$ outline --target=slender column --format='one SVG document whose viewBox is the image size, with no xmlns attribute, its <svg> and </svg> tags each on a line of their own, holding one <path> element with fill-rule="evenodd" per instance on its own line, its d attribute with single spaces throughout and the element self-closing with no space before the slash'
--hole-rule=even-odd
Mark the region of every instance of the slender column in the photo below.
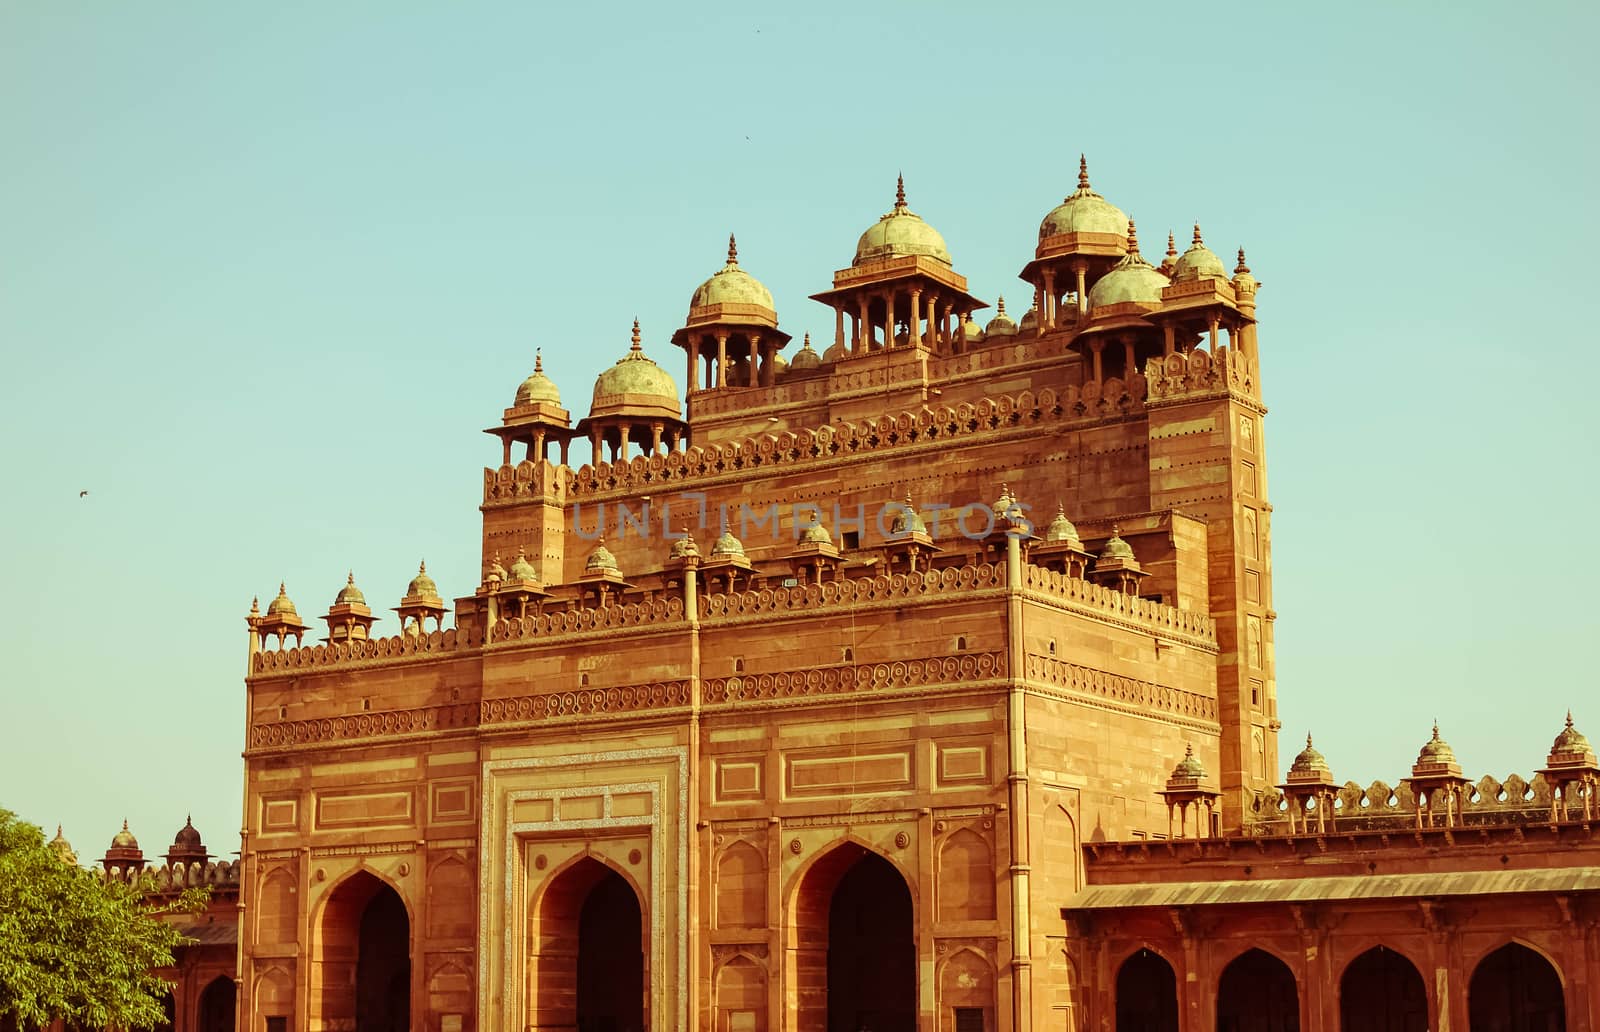
<svg viewBox="0 0 1600 1032">
<path fill-rule="evenodd" d="M 651 427 L 652 437 L 650 452 L 651 455 L 660 454 L 663 437 L 663 432 L 664 428 L 662 423 L 658 421 L 652 423 Z"/>
<path fill-rule="evenodd" d="M 750 338 L 749 351 L 749 370 L 747 378 L 747 386 L 756 387 L 761 381 L 758 377 L 758 352 L 760 338 L 759 334 L 752 334 Z"/>
<path fill-rule="evenodd" d="M 535 429 L 534 442 L 532 452 L 536 454 L 539 461 L 545 460 L 547 456 L 546 443 L 546 431 L 542 429 Z M 530 458 L 534 458 L 534 454 L 530 454 Z"/>
<path fill-rule="evenodd" d="M 718 347 L 716 378 L 716 386 L 722 388 L 727 386 L 727 333 L 719 333 L 716 338 Z"/>
<path fill-rule="evenodd" d="M 1086 282 L 1086 263 L 1080 261 L 1074 264 L 1074 268 L 1078 308 L 1080 315 L 1086 314 L 1088 310 L 1087 305 Z"/>
<path fill-rule="evenodd" d="M 503 449 L 503 458 L 502 465 L 510 466 L 511 462 L 512 440 L 508 437 L 502 439 Z"/>
<path fill-rule="evenodd" d="M 920 346 L 922 342 L 920 327 L 921 296 L 922 292 L 920 288 L 913 288 L 910 293 L 910 316 L 908 328 L 908 343 L 912 346 Z"/>
<path fill-rule="evenodd" d="M 1041 326 L 1053 330 L 1056 326 L 1056 298 L 1053 268 L 1043 269 L 1044 299 L 1045 308 L 1041 310 Z"/>
<path fill-rule="evenodd" d="M 1124 347 L 1124 364 L 1123 379 L 1125 380 L 1135 372 L 1135 355 L 1133 342 L 1131 336 L 1124 336 L 1122 340 Z"/>
<path fill-rule="evenodd" d="M 628 452 L 630 441 L 630 424 L 626 422 L 619 423 L 618 457 L 625 463 L 628 459 Z"/>
<path fill-rule="evenodd" d="M 884 338 L 884 349 L 894 347 L 894 295 L 892 290 L 885 293 L 884 297 L 885 307 Z"/>
<path fill-rule="evenodd" d="M 1092 364 L 1093 380 L 1098 381 L 1103 381 L 1103 371 L 1102 354 L 1105 344 L 1104 339 L 1097 338 L 1091 342 L 1092 358 Z"/>
<path fill-rule="evenodd" d="M 688 390 L 692 392 L 699 389 L 699 381 L 697 357 L 697 341 L 691 336 L 686 342 Z"/>
<path fill-rule="evenodd" d="M 845 342 L 844 333 L 844 310 L 842 306 L 835 305 L 836 321 L 836 329 L 834 342 L 836 347 L 842 348 Z"/>
<path fill-rule="evenodd" d="M 1025 661 L 1022 592 L 1022 556 L 1019 537 L 1008 534 L 1005 547 L 1007 606 L 1008 672 L 1011 678 L 1008 693 L 1008 814 L 1010 866 L 1012 1003 L 1011 1028 L 1017 1032 L 1029 1028 L 1032 1009 L 1030 897 L 1029 797 L 1025 713 L 1022 676 Z"/>
<path fill-rule="evenodd" d="M 952 302 L 945 302 L 942 311 L 942 321 L 944 353 L 949 354 L 954 353 L 956 348 L 955 334 L 960 325 L 952 323 L 953 307 Z"/>
<path fill-rule="evenodd" d="M 601 431 L 597 428 L 591 430 L 591 436 L 592 456 L 591 465 L 598 467 L 603 461 L 602 438 Z"/>
<path fill-rule="evenodd" d="M 1217 316 L 1213 315 L 1211 318 L 1209 328 L 1209 349 L 1213 357 L 1216 357 L 1219 340 L 1219 322 Z"/>
<path fill-rule="evenodd" d="M 857 352 L 863 353 L 869 350 L 871 331 L 869 319 L 869 300 L 864 292 L 858 298 L 859 306 Z"/>
<path fill-rule="evenodd" d="M 1163 328 L 1164 340 L 1164 355 L 1171 356 L 1175 350 L 1175 328 L 1170 322 L 1165 324 Z"/>
<path fill-rule="evenodd" d="M 569 453 L 570 439 L 563 439 L 560 443 L 561 464 L 564 466 L 570 466 Z"/>
<path fill-rule="evenodd" d="M 938 346 L 942 335 L 939 331 L 937 309 L 938 295 L 934 294 L 929 297 L 927 307 L 926 321 L 929 347 L 935 351 L 939 350 Z"/>
</svg>

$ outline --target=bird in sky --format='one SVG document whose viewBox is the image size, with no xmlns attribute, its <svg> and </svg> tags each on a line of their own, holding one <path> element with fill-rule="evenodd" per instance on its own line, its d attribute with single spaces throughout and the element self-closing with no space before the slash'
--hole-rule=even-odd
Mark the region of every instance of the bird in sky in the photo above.
<svg viewBox="0 0 1600 1032">
<path fill-rule="evenodd" d="M 89 493 L 88 490 L 81 490 L 79 496 L 81 498 L 87 497 Z"/>
</svg>

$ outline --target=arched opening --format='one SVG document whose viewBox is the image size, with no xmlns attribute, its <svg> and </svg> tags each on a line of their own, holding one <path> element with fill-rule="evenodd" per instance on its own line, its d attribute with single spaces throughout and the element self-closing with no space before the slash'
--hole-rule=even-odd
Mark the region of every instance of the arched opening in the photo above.
<svg viewBox="0 0 1600 1032">
<path fill-rule="evenodd" d="M 313 946 L 312 1027 L 347 1027 L 359 1032 L 401 1032 L 410 1028 L 410 941 L 409 918 L 403 901 L 393 888 L 367 871 L 360 871 L 335 888 L 322 908 Z"/>
<path fill-rule="evenodd" d="M 1360 955 L 1346 967 L 1340 982 L 1341 1029 L 1345 1032 L 1429 1032 L 1428 1005 L 1425 984 L 1415 966 L 1401 954 L 1382 946 L 1377 946 Z"/>
<path fill-rule="evenodd" d="M 797 1027 L 804 1032 L 853 1032 L 864 1027 L 875 1032 L 913 1032 L 917 1026 L 917 965 L 911 892 L 901 875 L 887 860 L 854 843 L 840 845 L 814 863 L 801 880 L 794 902 L 793 939 L 787 956 L 791 984 L 796 986 Z"/>
<path fill-rule="evenodd" d="M 1299 1032 L 1299 1007 L 1297 986 L 1293 973 L 1283 961 L 1261 949 L 1251 949 L 1240 955 L 1224 969 L 1218 988 L 1216 1032 Z"/>
<path fill-rule="evenodd" d="M 236 989 L 233 980 L 225 976 L 219 976 L 206 985 L 199 998 L 197 1032 L 235 1032 Z"/>
<path fill-rule="evenodd" d="M 645 1003 L 647 992 L 642 908 L 633 886 L 615 870 L 587 855 L 556 875 L 540 895 L 530 929 L 531 996 L 528 1026 L 534 1029 L 559 1028 L 590 1032 L 635 1032 L 646 1027 Z"/>
<path fill-rule="evenodd" d="M 1509 943 L 1486 956 L 1474 969 L 1468 991 L 1470 1032 L 1566 1032 L 1565 1009 L 1560 977 L 1548 960 L 1533 950 L 1516 943 Z"/>
<path fill-rule="evenodd" d="M 1175 975 L 1169 963 L 1159 955 L 1148 949 L 1141 949 L 1126 959 L 1119 969 L 1116 982 L 1116 1032 L 1178 1032 L 1178 1007 Z"/>
</svg>

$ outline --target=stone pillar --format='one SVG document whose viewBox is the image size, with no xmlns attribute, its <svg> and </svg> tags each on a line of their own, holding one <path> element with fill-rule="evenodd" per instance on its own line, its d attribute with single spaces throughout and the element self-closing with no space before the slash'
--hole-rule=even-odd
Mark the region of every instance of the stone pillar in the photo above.
<svg viewBox="0 0 1600 1032">
<path fill-rule="evenodd" d="M 759 376 L 759 344 L 760 338 L 759 334 L 751 334 L 749 340 L 749 369 L 747 379 L 747 386 L 754 387 L 761 383 Z"/>
<path fill-rule="evenodd" d="M 691 335 L 686 341 L 687 367 L 687 376 L 688 390 L 691 392 L 699 389 L 699 383 L 696 341 Z"/>
<path fill-rule="evenodd" d="M 857 353 L 864 353 L 869 350 L 870 344 L 871 328 L 869 320 L 869 300 L 865 293 L 858 296 L 859 314 L 857 327 L 859 331 L 856 349 Z"/>
<path fill-rule="evenodd" d="M 1054 329 L 1056 325 L 1056 297 L 1054 279 L 1054 270 L 1050 268 L 1043 269 L 1044 299 L 1045 307 L 1040 311 L 1040 325 L 1047 329 Z"/>
<path fill-rule="evenodd" d="M 1075 275 L 1075 279 L 1078 308 L 1080 317 L 1088 312 L 1086 288 L 1086 275 L 1087 267 L 1085 262 L 1080 261 L 1074 263 L 1073 270 Z"/>
<path fill-rule="evenodd" d="M 844 333 L 844 310 L 842 306 L 835 305 L 836 323 L 836 327 L 834 343 L 836 347 L 842 348 L 845 342 Z"/>
<path fill-rule="evenodd" d="M 894 346 L 894 295 L 892 290 L 885 293 L 884 297 L 885 307 L 885 318 L 884 327 L 885 331 L 884 346 L 886 350 Z"/>
<path fill-rule="evenodd" d="M 727 386 L 727 333 L 719 333 L 716 338 L 718 347 L 716 378 L 716 387 L 723 388 Z"/>
<path fill-rule="evenodd" d="M 910 317 L 908 327 L 908 344 L 914 347 L 921 345 L 922 341 L 920 326 L 921 310 L 921 289 L 913 287 L 910 292 Z"/>
</svg>

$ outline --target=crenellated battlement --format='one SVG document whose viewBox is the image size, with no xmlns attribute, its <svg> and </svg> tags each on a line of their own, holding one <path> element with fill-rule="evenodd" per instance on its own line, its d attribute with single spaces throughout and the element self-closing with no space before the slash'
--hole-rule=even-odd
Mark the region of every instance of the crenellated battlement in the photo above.
<svg viewBox="0 0 1600 1032">
<path fill-rule="evenodd" d="M 1186 355 L 1174 354 L 1152 359 L 1145 365 L 1144 378 L 1148 386 L 1148 404 L 1179 401 L 1220 394 L 1240 394 L 1253 398 L 1258 396 L 1255 372 L 1247 358 L 1223 345 L 1218 345 L 1213 354 L 1197 347 Z"/>
<path fill-rule="evenodd" d="M 1513 773 L 1501 780 L 1487 774 L 1474 783 L 1464 784 L 1460 797 L 1458 826 L 1467 827 L 1515 824 L 1549 820 L 1561 801 L 1553 786 L 1539 772 L 1529 778 Z M 1406 778 L 1393 786 L 1380 779 L 1364 788 L 1355 782 L 1347 782 L 1335 792 L 1330 830 L 1345 831 L 1372 830 L 1414 826 L 1420 808 L 1419 793 Z M 1250 830 L 1257 835 L 1291 834 L 1287 821 L 1291 802 L 1280 789 L 1273 788 L 1255 794 L 1250 811 L 1256 822 Z M 1575 799 L 1567 809 L 1580 809 Z"/>
<path fill-rule="evenodd" d="M 1115 377 L 1060 389 L 1026 390 L 954 405 L 928 406 L 872 419 L 839 421 L 821 426 L 746 437 L 742 442 L 690 447 L 682 451 L 636 456 L 627 461 L 583 466 L 572 474 L 566 490 L 569 498 L 593 498 L 623 495 L 659 487 L 730 477 L 758 469 L 781 467 L 785 473 L 803 471 L 816 464 L 834 465 L 853 456 L 916 448 L 945 448 L 954 440 L 1051 424 L 1088 424 L 1099 420 L 1124 418 L 1144 411 L 1145 379 L 1136 373 L 1125 382 Z M 502 466 L 499 471 L 486 470 L 484 505 L 514 503 L 532 494 L 535 470 Z"/>
<path fill-rule="evenodd" d="M 156 894 L 175 894 L 188 888 L 206 887 L 237 892 L 239 884 L 239 864 L 223 861 L 215 861 L 186 863 L 181 861 L 168 864 L 97 867 L 91 869 L 95 877 L 103 881 L 114 881 L 126 884 L 137 884 Z"/>
<path fill-rule="evenodd" d="M 387 637 L 255 652 L 251 658 L 252 673 L 267 675 L 310 668 L 394 660 L 411 657 L 435 656 L 479 647 L 483 644 L 481 632 L 470 623 L 462 626 L 421 634 L 405 634 Z"/>
<path fill-rule="evenodd" d="M 1150 631 L 1184 639 L 1186 643 L 1214 652 L 1217 646 L 1215 621 L 1209 616 L 1140 597 L 1039 566 L 1024 564 L 1022 589 L 1036 599 L 1098 618 L 1111 618 L 1135 626 L 1142 631 Z"/>
</svg>

